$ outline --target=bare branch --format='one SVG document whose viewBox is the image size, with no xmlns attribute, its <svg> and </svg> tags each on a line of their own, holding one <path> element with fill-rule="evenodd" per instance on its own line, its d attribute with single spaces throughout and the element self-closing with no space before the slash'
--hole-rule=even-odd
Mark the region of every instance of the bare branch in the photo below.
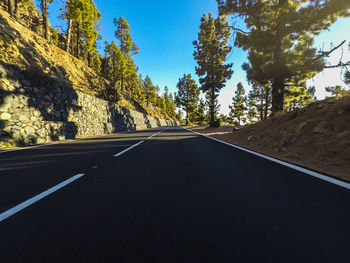
<svg viewBox="0 0 350 263">
<path fill-rule="evenodd" d="M 336 65 L 332 65 L 326 66 L 323 68 L 328 69 L 332 68 L 345 67 L 350 66 L 350 60 L 349 62 L 343 63 L 344 62 L 340 62 Z"/>
<path fill-rule="evenodd" d="M 345 40 L 340 43 L 340 44 L 329 51 L 324 51 L 320 52 L 320 53 L 315 59 L 315 60 L 325 57 L 327 57 L 333 52 L 342 46 L 346 41 L 347 40 Z"/>
<path fill-rule="evenodd" d="M 233 26 L 229 26 L 231 29 L 237 32 L 237 31 L 242 33 L 243 34 L 247 35 L 251 32 L 247 32 Z"/>
</svg>

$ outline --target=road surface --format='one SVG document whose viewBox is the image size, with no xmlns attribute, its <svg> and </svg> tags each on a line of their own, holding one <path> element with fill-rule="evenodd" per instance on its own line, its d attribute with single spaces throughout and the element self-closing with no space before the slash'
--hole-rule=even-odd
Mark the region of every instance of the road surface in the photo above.
<svg viewBox="0 0 350 263">
<path fill-rule="evenodd" d="M 221 262 L 350 262 L 350 190 L 341 187 L 193 133 L 177 126 L 166 130 L 149 130 L 120 134 L 16 151 L 0 153 L 0 262 Z"/>
</svg>

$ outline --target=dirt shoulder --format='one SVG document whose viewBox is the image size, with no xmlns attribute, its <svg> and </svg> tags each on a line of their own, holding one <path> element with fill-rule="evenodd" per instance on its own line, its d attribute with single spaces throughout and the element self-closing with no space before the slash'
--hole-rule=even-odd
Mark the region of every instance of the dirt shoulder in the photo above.
<svg viewBox="0 0 350 263">
<path fill-rule="evenodd" d="M 350 181 L 350 97 L 345 97 L 339 100 L 333 99 L 328 99 L 316 102 L 305 108 L 257 123 L 253 125 L 244 126 L 237 130 L 233 131 L 233 127 L 226 126 L 218 128 L 197 127 L 191 128 L 200 133 L 220 139 L 288 162 L 310 168 L 345 180 Z"/>
</svg>

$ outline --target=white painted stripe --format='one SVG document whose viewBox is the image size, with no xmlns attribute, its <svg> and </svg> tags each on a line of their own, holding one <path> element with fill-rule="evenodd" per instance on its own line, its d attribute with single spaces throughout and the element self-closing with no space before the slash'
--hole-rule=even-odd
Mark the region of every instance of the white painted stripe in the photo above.
<svg viewBox="0 0 350 263">
<path fill-rule="evenodd" d="M 61 141 L 56 143 L 45 144 L 30 146 L 16 149 L 4 150 L 0 150 L 0 154 L 5 153 L 16 151 L 20 151 L 30 149 L 42 147 L 58 145 L 76 141 L 83 141 L 88 139 L 101 138 L 115 136 L 119 134 L 133 133 L 129 131 L 126 132 L 123 132 L 108 134 L 100 136 L 84 138 L 80 138 L 68 140 Z M 143 130 L 141 131 L 147 131 L 147 129 Z M 158 134 L 163 131 L 161 131 L 160 132 L 156 134 Z M 162 130 L 164 131 L 165 130 L 167 129 Z M 154 137 L 156 135 L 155 133 Z M 151 138 L 150 136 L 149 138 Z"/>
<path fill-rule="evenodd" d="M 55 143 L 48 144 L 44 144 L 32 146 L 28 146 L 23 148 L 14 149 L 6 150 L 0 150 L 0 154 L 9 152 L 25 150 L 30 149 L 43 147 L 50 146 L 58 145 L 67 143 L 79 140 L 80 139 L 76 139 L 74 140 L 67 140 Z"/>
<path fill-rule="evenodd" d="M 130 150 L 134 148 L 135 147 L 136 147 L 144 142 L 145 141 L 141 141 L 137 143 L 138 144 L 133 145 L 130 147 L 114 155 L 114 157 L 118 157 Z"/>
<path fill-rule="evenodd" d="M 15 214 L 29 206 L 35 203 L 49 195 L 58 190 L 78 179 L 85 175 L 83 174 L 78 174 L 51 188 L 37 195 L 6 211 L 0 214 L 0 222 Z"/>
<path fill-rule="evenodd" d="M 224 141 L 222 141 L 216 138 L 202 134 L 192 130 L 185 128 L 183 128 L 194 133 L 205 137 L 238 149 L 271 161 L 290 168 L 306 174 L 317 178 L 331 183 L 350 190 L 350 184 L 346 182 L 336 179 L 320 173 L 301 167 L 281 160 L 253 151 L 244 148 Z"/>
<path fill-rule="evenodd" d="M 56 145 L 54 144 L 45 144 L 43 145 L 31 146 L 23 148 L 15 149 L 8 150 L 4 150 L 0 151 L 0 154 L 9 152 L 18 151 L 29 149 L 43 147 L 51 145 Z"/>
<path fill-rule="evenodd" d="M 167 127 L 166 129 L 164 129 L 156 133 L 151 136 L 148 137 L 148 139 L 153 138 L 155 136 L 168 129 Z"/>
</svg>

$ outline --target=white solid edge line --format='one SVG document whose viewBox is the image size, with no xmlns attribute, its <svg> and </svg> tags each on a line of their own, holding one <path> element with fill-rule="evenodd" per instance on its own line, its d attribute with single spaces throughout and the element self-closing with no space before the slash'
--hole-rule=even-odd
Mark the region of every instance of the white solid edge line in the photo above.
<svg viewBox="0 0 350 263">
<path fill-rule="evenodd" d="M 183 128 L 194 133 L 205 137 L 224 144 L 249 153 L 260 157 L 268 160 L 282 165 L 298 171 L 309 175 L 342 187 L 350 190 L 350 184 L 345 182 L 328 176 L 299 166 L 268 156 L 265 155 L 257 152 L 252 151 L 236 145 L 223 141 L 220 140 L 216 138 L 205 135 L 189 129 L 185 128 Z"/>
<path fill-rule="evenodd" d="M 123 154 L 132 149 L 135 147 L 136 147 L 144 142 L 145 141 L 141 141 L 137 143 L 122 151 L 114 155 L 114 157 L 118 157 Z"/>
<path fill-rule="evenodd" d="M 33 146 L 29 146 L 24 148 L 15 149 L 7 150 L 2 150 L 1 149 L 0 154 L 9 152 L 18 151 L 29 149 L 37 148 L 41 147 L 45 147 L 46 146 L 59 144 L 61 143 L 54 143 L 52 144 L 46 144 Z"/>
<path fill-rule="evenodd" d="M 4 150 L 0 150 L 0 154 L 5 153 L 16 151 L 18 151 L 30 149 L 42 147 L 63 144 L 76 141 L 83 140 L 86 138 L 76 138 L 78 139 L 74 139 L 62 141 L 56 143 L 46 144 L 30 146 L 22 148 L 16 149 Z M 124 134 L 129 132 L 119 132 L 121 133 L 116 133 L 99 136 L 93 137 L 94 138 L 108 137 L 113 136 L 116 134 Z M 156 134 L 158 134 L 163 131 L 168 129 L 165 129 L 163 130 Z M 150 136 L 149 138 L 151 138 Z"/>
<path fill-rule="evenodd" d="M 29 206 L 44 198 L 49 195 L 65 186 L 82 177 L 85 174 L 78 174 L 74 176 L 51 188 L 37 195 L 6 211 L 0 214 L 0 222 L 15 214 Z"/>
</svg>

